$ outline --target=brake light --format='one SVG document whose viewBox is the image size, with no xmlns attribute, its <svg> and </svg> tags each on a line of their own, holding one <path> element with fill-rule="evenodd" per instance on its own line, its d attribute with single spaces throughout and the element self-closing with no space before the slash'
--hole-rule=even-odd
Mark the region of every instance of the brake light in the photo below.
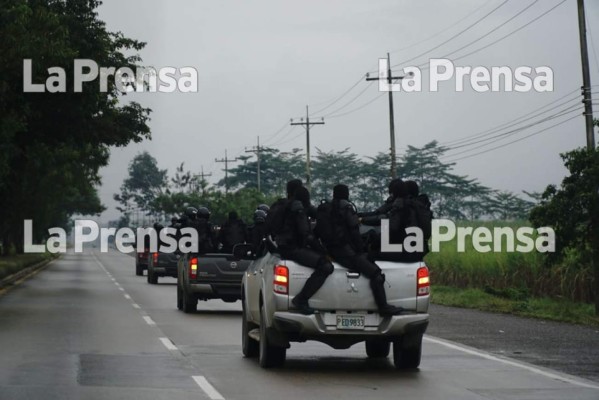
<svg viewBox="0 0 599 400">
<path fill-rule="evenodd" d="M 192 257 L 189 263 L 189 277 L 192 279 L 196 279 L 197 277 L 198 262 L 198 258 L 194 257 L 193 259 Z"/>
<path fill-rule="evenodd" d="M 274 267 L 273 289 L 275 293 L 282 294 L 289 294 L 289 272 L 287 266 L 278 265 Z"/>
<path fill-rule="evenodd" d="M 154 252 L 153 255 L 153 263 L 156 264 L 157 264 L 158 258 L 158 252 Z"/>
<path fill-rule="evenodd" d="M 420 267 L 417 271 L 417 296 L 422 296 L 430 294 L 430 279 L 428 267 L 424 266 L 425 267 Z"/>
</svg>

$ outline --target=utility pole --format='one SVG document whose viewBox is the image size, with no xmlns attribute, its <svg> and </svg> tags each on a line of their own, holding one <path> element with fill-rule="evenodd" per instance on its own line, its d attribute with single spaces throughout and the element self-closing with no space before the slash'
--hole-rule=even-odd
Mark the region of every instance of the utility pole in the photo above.
<svg viewBox="0 0 599 400">
<path fill-rule="evenodd" d="M 209 173 L 205 174 L 203 170 L 203 166 L 201 166 L 201 173 L 196 176 L 199 176 L 201 180 L 200 181 L 200 185 L 202 185 L 202 182 L 206 182 L 205 176 L 206 177 L 212 176 L 212 173 Z M 201 186 L 202 190 L 202 195 L 204 195 L 204 188 L 205 187 Z"/>
<path fill-rule="evenodd" d="M 257 157 L 257 188 L 260 193 L 261 191 L 261 168 L 260 170 L 261 155 L 260 157 L 261 149 L 259 139 L 259 135 L 257 138 L 257 146 L 253 147 L 253 148 L 248 150 L 247 148 L 245 151 L 247 153 L 255 153 Z"/>
<path fill-rule="evenodd" d="M 578 0 L 578 12 L 579 32 L 581 53 L 583 84 L 582 88 L 584 99 L 585 112 L 584 113 L 586 125 L 586 133 L 587 149 L 591 150 L 595 148 L 595 142 L 594 135 L 592 103 L 591 92 L 591 85 L 589 63 L 587 46 L 586 27 L 584 0 Z"/>
<path fill-rule="evenodd" d="M 238 161 L 237 157 L 233 159 L 228 159 L 227 152 L 227 150 L 225 150 L 225 158 L 220 160 L 215 158 L 215 162 L 224 162 L 225 164 L 225 185 L 226 195 L 228 195 L 229 186 L 228 185 L 228 163 Z"/>
<path fill-rule="evenodd" d="M 304 122 L 302 117 L 301 122 L 295 122 L 291 121 L 290 125 L 301 125 L 305 127 L 306 131 L 306 186 L 309 191 L 311 190 L 311 172 L 310 149 L 310 127 L 314 125 L 323 125 L 325 124 L 324 120 L 314 122 L 310 122 L 309 115 L 308 106 L 306 106 L 306 121 Z"/>
<path fill-rule="evenodd" d="M 375 78 L 370 78 L 367 73 L 366 81 L 387 80 L 387 89 L 389 96 L 389 107 L 390 129 L 390 140 L 391 170 L 391 176 L 394 180 L 397 176 L 396 146 L 395 141 L 394 114 L 392 85 L 394 80 L 400 80 L 404 78 L 404 76 L 393 77 L 392 75 L 390 57 L 389 53 L 387 53 L 387 66 L 386 77 L 384 72 L 379 70 L 379 77 Z M 381 85 L 379 85 L 379 90 L 381 90 Z"/>
</svg>

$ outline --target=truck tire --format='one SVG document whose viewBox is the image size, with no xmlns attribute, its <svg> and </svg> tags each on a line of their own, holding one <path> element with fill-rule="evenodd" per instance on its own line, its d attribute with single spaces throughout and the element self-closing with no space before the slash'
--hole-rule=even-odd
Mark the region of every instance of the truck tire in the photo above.
<svg viewBox="0 0 599 400">
<path fill-rule="evenodd" d="M 367 339 L 365 342 L 366 353 L 369 358 L 385 358 L 389 356 L 390 352 L 391 343 L 389 341 L 385 341 L 380 339 Z"/>
<path fill-rule="evenodd" d="M 421 361 L 422 339 L 422 334 L 415 338 L 411 338 L 409 345 L 406 344 L 405 338 L 400 338 L 393 342 L 393 354 L 394 364 L 396 369 L 411 369 L 418 368 Z"/>
<path fill-rule="evenodd" d="M 142 266 L 138 263 L 136 263 L 136 267 L 135 268 L 136 276 L 143 276 L 143 266 Z"/>
<path fill-rule="evenodd" d="M 147 282 L 150 284 L 157 284 L 158 282 L 158 277 L 154 272 L 152 267 L 148 266 L 147 278 Z"/>
<path fill-rule="evenodd" d="M 183 286 L 182 291 L 182 309 L 184 313 L 190 313 L 195 312 L 197 311 L 197 307 L 198 299 L 194 296 L 190 294 L 189 295 L 185 289 L 185 286 Z"/>
<path fill-rule="evenodd" d="M 183 306 L 183 298 L 181 286 L 180 285 L 178 280 L 177 285 L 177 308 L 178 310 L 182 310 Z"/>
<path fill-rule="evenodd" d="M 259 342 L 256 341 L 249 336 L 249 332 L 257 327 L 256 325 L 248 321 L 247 320 L 245 302 L 242 298 L 242 352 L 245 358 L 256 358 L 259 354 Z"/>
<path fill-rule="evenodd" d="M 286 357 L 286 348 L 282 347 L 277 347 L 270 344 L 266 332 L 265 320 L 264 313 L 265 315 L 264 305 L 261 306 L 260 321 L 260 331 L 259 354 L 259 363 L 261 367 L 266 368 L 277 367 L 283 365 Z"/>
</svg>

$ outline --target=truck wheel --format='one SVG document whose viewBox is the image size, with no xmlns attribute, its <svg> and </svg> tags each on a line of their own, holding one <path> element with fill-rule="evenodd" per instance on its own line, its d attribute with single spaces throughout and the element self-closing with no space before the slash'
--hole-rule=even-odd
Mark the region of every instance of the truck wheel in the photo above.
<svg viewBox="0 0 599 400">
<path fill-rule="evenodd" d="M 265 316 L 264 318 L 265 310 L 262 304 L 260 318 L 260 330 L 259 353 L 259 363 L 261 367 L 266 368 L 275 367 L 283 365 L 286 357 L 286 348 L 282 347 L 277 347 L 270 344 L 266 333 Z"/>
<path fill-rule="evenodd" d="M 257 327 L 256 325 L 248 321 L 247 320 L 245 302 L 242 298 L 242 351 L 243 355 L 247 358 L 256 358 L 259 354 L 259 342 L 256 341 L 249 336 L 249 332 Z"/>
<path fill-rule="evenodd" d="M 184 313 L 191 313 L 197 311 L 197 303 L 198 301 L 196 297 L 192 295 L 188 294 L 184 287 L 183 286 L 182 293 L 183 297 L 182 298 L 182 309 Z"/>
<path fill-rule="evenodd" d="M 153 268 L 149 267 L 148 266 L 147 278 L 147 282 L 150 284 L 157 284 L 158 282 L 158 276 L 154 273 Z"/>
<path fill-rule="evenodd" d="M 389 341 L 385 341 L 378 339 L 368 339 L 365 343 L 366 353 L 369 358 L 384 358 L 389 356 L 391 344 Z"/>
<path fill-rule="evenodd" d="M 183 301 L 182 290 L 180 285 L 178 281 L 177 286 L 177 308 L 178 310 L 182 310 L 183 306 Z"/>
<path fill-rule="evenodd" d="M 143 267 L 138 263 L 136 263 L 136 276 L 143 276 Z"/>
<path fill-rule="evenodd" d="M 393 342 L 393 358 L 396 369 L 409 369 L 418 368 L 421 361 L 422 339 L 422 335 L 418 335 L 418 337 L 411 339 L 409 345 L 406 345 L 406 341 L 405 338 L 400 338 Z"/>
</svg>

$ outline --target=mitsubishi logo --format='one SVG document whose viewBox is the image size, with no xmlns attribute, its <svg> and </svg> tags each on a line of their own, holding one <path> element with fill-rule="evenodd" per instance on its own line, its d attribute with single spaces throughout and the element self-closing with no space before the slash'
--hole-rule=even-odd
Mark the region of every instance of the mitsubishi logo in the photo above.
<svg viewBox="0 0 599 400">
<path fill-rule="evenodd" d="M 356 286 L 355 287 L 355 283 L 352 282 L 350 285 L 350 286 L 347 291 L 348 293 L 355 292 L 353 293 L 358 293 L 358 290 Z"/>
<path fill-rule="evenodd" d="M 230 266 L 232 269 L 236 269 L 237 267 L 237 263 L 235 262 L 231 262 Z"/>
</svg>

